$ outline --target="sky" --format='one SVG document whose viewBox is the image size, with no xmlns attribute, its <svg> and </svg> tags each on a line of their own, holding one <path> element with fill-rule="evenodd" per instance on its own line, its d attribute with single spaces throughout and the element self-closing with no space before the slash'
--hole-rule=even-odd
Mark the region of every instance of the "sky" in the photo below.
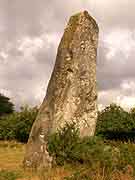
<svg viewBox="0 0 135 180">
<path fill-rule="evenodd" d="M 135 0 L 75 0 L 69 1 L 61 0 L 57 1 L 51 0 L 11 0 L 0 0 L 0 92 L 11 98 L 11 100 L 16 106 L 16 108 L 27 104 L 33 106 L 41 104 L 46 93 L 47 86 L 56 58 L 57 48 L 63 34 L 64 28 L 65 28 L 70 16 L 78 12 L 86 10 L 95 18 L 99 26 L 100 31 L 99 36 L 99 42 L 97 60 L 97 76 L 98 98 L 98 104 L 100 109 L 112 103 L 116 103 L 126 109 L 128 109 L 135 106 L 135 69 L 134 71 L 135 63 Z"/>
</svg>

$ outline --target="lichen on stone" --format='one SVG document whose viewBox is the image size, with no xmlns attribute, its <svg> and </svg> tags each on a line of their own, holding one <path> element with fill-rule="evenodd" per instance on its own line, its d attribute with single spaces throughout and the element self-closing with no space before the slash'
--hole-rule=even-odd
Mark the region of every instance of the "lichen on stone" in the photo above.
<svg viewBox="0 0 135 180">
<path fill-rule="evenodd" d="M 57 131 L 61 127 L 68 123 L 76 122 L 78 127 L 80 128 L 80 137 L 89 136 L 93 136 L 95 131 L 97 116 L 97 100 L 96 77 L 96 62 L 98 39 L 98 26 L 95 20 L 89 15 L 87 11 L 86 11 L 72 15 L 67 26 L 65 30 L 59 46 L 55 64 L 51 78 L 49 82 L 45 98 L 41 106 L 37 117 L 32 128 L 27 146 L 26 147 L 26 156 L 24 162 L 24 164 L 36 167 L 51 167 L 52 159 L 49 154 L 47 150 L 47 143 L 49 135 Z"/>
</svg>

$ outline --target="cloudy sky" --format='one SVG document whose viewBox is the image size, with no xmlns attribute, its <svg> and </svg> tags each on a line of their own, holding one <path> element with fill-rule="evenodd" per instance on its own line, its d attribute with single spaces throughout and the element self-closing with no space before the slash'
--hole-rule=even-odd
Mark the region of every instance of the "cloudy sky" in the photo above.
<svg viewBox="0 0 135 180">
<path fill-rule="evenodd" d="M 99 107 L 105 106 L 113 102 L 119 104 L 125 108 L 129 108 L 135 105 L 135 0 L 73 0 L 69 1 L 61 0 L 57 1 L 51 0 L 0 0 L 0 92 L 10 97 L 17 107 L 25 104 L 34 105 L 39 105 L 42 101 L 45 95 L 48 81 L 50 77 L 55 60 L 58 45 L 66 25 L 70 16 L 75 13 L 80 11 L 87 10 L 96 20 L 100 28 L 100 35 L 97 64 L 98 94 Z"/>
</svg>

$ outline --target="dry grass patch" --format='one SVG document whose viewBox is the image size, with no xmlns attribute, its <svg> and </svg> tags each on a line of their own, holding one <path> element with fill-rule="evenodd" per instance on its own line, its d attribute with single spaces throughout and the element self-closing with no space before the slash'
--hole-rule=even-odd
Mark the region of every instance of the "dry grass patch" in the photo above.
<svg viewBox="0 0 135 180">
<path fill-rule="evenodd" d="M 16 179 L 19 180 L 39 180 L 41 179 L 46 180 L 47 177 L 47 180 L 60 180 L 64 179 L 65 176 L 71 175 L 71 167 L 66 167 L 68 166 L 62 167 L 56 167 L 52 169 L 50 173 L 46 173 L 42 172 L 43 173 L 38 176 L 35 172 L 27 170 L 25 172 L 24 169 L 22 167 L 22 162 L 24 157 L 25 145 L 20 143 L 17 143 L 13 141 L 12 142 L 4 141 L 0 141 L 0 170 L 4 170 L 8 172 L 8 171 L 13 172 L 18 172 L 22 174 L 22 178 Z M 1 176 L 0 179 L 1 180 Z M 4 180 L 6 180 L 5 178 Z"/>
</svg>

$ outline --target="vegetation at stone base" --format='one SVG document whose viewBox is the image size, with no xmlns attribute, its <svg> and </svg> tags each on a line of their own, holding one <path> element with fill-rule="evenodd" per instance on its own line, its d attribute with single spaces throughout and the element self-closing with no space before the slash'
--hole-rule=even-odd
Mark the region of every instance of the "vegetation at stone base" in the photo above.
<svg viewBox="0 0 135 180">
<path fill-rule="evenodd" d="M 22 168 L 22 162 L 24 157 L 25 149 L 25 144 L 20 143 L 12 141 L 0 141 L 0 167 L 2 172 L 4 169 L 4 173 L 11 172 L 9 173 L 16 174 L 16 173 L 21 176 L 23 177 L 13 179 L 16 180 L 65 180 L 63 179 L 72 180 L 134 180 L 135 178 L 133 175 L 133 167 L 130 165 L 124 167 L 123 170 L 116 169 L 112 171 L 108 169 L 105 169 L 105 167 L 100 167 L 100 163 L 95 163 L 94 157 L 93 160 L 93 166 L 88 165 L 90 164 L 84 163 L 79 163 L 75 162 L 70 163 L 66 163 L 62 166 L 55 165 L 51 170 L 49 173 L 43 174 L 42 174 L 38 172 L 37 174 L 30 170 L 26 171 Z M 111 142 L 113 141 L 107 143 L 109 144 L 107 145 L 112 144 L 112 147 L 117 148 L 120 144 L 120 142 Z M 127 147 L 131 145 L 131 143 L 127 143 Z M 0 175 L 0 179 L 1 180 L 1 176 L 4 174 Z M 9 180 L 8 177 L 7 180 Z"/>
<path fill-rule="evenodd" d="M 1 117 L 0 122 L 0 140 L 16 140 L 22 142 L 27 142 L 32 125 L 37 115 L 38 110 L 35 106 L 35 108 L 30 108 L 26 106 L 27 107 L 22 107 L 20 112 L 15 112 L 7 116 L 5 116 Z"/>
<path fill-rule="evenodd" d="M 79 140 L 79 129 L 77 129 L 75 123 L 71 123 L 73 124 L 67 124 L 56 133 L 50 136 L 49 138 L 48 145 L 48 149 L 51 155 L 55 156 L 56 157 L 56 161 L 58 165 L 63 165 L 65 160 L 65 158 L 67 162 L 73 160 L 75 160 L 70 157 L 71 154 L 70 154 L 73 147 L 75 147 L 77 143 Z"/>
<path fill-rule="evenodd" d="M 77 176 L 79 176 L 81 180 L 81 177 L 86 177 L 86 179 L 90 179 L 90 174 L 93 175 L 92 171 L 95 173 L 97 169 L 104 169 L 106 176 L 109 178 L 112 173 L 116 171 L 120 171 L 120 172 L 124 173 L 127 167 L 130 167 L 131 175 L 131 176 L 135 175 L 135 144 L 131 143 L 127 143 L 107 141 L 101 138 L 97 137 L 88 137 L 80 139 L 78 129 L 75 128 L 75 124 L 71 124 L 73 125 L 67 125 L 62 129 L 61 129 L 56 133 L 49 137 L 48 150 L 51 155 L 55 158 L 57 165 L 63 165 L 67 163 L 73 164 L 76 165 L 80 164 L 86 166 L 87 166 L 87 168 L 80 172 L 78 172 L 72 177 L 76 177 L 76 178 L 73 179 L 77 179 Z"/>
<path fill-rule="evenodd" d="M 14 105 L 11 101 L 10 103 L 10 98 L 7 97 L 2 94 L 0 94 L 0 117 L 4 115 L 11 114 L 9 113 L 13 113 L 14 109 Z"/>
<path fill-rule="evenodd" d="M 118 106 L 115 104 L 111 104 L 111 105 L 105 108 L 105 109 L 98 113 L 98 118 L 97 123 L 96 134 L 97 136 L 101 136 L 107 139 L 111 139 L 125 141 L 131 140 L 129 141 L 135 141 L 135 108 L 132 109 L 128 112 L 119 106 Z"/>
</svg>

